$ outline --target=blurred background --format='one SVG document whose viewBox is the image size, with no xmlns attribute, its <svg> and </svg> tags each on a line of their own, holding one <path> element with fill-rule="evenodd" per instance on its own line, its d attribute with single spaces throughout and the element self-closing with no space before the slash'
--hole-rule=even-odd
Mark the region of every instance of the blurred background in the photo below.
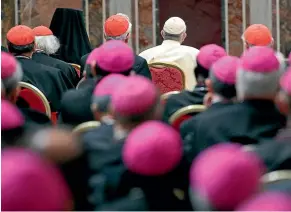
<svg viewBox="0 0 291 212">
<path fill-rule="evenodd" d="M 160 30 L 165 20 L 172 16 L 178 16 L 185 20 L 187 27 L 187 37 L 185 44 L 198 48 L 209 43 L 215 43 L 224 46 L 230 54 L 239 56 L 243 50 L 241 39 L 242 32 L 249 24 L 260 23 L 267 25 L 272 30 L 277 50 L 279 50 L 286 56 L 291 50 L 291 0 L 72 0 L 71 0 L 1 0 L 2 4 L 2 43 L 5 44 L 5 36 L 8 30 L 15 25 L 22 24 L 32 27 L 40 25 L 49 26 L 54 10 L 59 7 L 73 8 L 83 10 L 84 12 L 84 18 L 92 46 L 96 46 L 103 42 L 102 28 L 104 20 L 112 14 L 121 13 L 127 14 L 131 19 L 133 26 L 133 33 L 130 43 L 137 53 L 138 53 L 161 42 Z"/>
</svg>

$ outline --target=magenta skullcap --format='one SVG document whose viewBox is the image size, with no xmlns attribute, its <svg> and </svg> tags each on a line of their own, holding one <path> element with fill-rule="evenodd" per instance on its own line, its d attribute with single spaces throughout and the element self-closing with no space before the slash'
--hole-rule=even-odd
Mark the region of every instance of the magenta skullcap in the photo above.
<svg viewBox="0 0 291 212">
<path fill-rule="evenodd" d="M 158 121 L 147 121 L 135 128 L 128 136 L 125 142 L 123 149 L 123 160 L 126 167 L 131 171 L 138 174 L 149 176 L 153 176 L 162 175 L 167 173 L 174 169 L 179 163 L 182 157 L 183 150 L 182 149 L 182 141 L 180 136 L 178 132 L 171 127 L 165 124 Z"/>
<path fill-rule="evenodd" d="M 224 48 L 215 44 L 209 44 L 200 48 L 200 50 L 197 56 L 197 60 L 200 65 L 204 68 L 208 70 L 211 68 L 212 64 L 222 57 L 226 56 L 227 54 Z"/>
<path fill-rule="evenodd" d="M 2 99 L 1 106 L 1 130 L 9 130 L 14 129 L 20 127 L 24 125 L 25 120 L 22 114 L 21 113 L 13 104 L 6 100 Z"/>
<path fill-rule="evenodd" d="M 112 106 L 114 111 L 118 114 L 124 116 L 136 115 L 140 115 L 148 111 L 154 106 L 157 101 L 158 94 L 155 85 L 151 81 L 144 77 L 135 75 L 137 76 L 129 76 L 125 81 L 125 82 L 120 85 L 112 95 Z"/>
<path fill-rule="evenodd" d="M 91 65 L 94 60 L 96 63 L 102 70 L 113 73 L 119 73 L 130 70 L 132 69 L 135 61 L 135 56 L 133 51 L 131 47 L 126 44 L 125 42 L 116 40 L 109 40 L 103 44 L 98 48 L 96 50 L 92 51 L 88 59 L 87 58 L 88 61 Z"/>
<path fill-rule="evenodd" d="M 110 74 L 102 79 L 96 86 L 93 93 L 94 96 L 97 96 L 110 95 L 110 97 L 117 88 L 122 83 L 128 78 L 123 75 L 119 74 Z"/>
<path fill-rule="evenodd" d="M 265 192 L 260 194 L 259 194 L 240 205 L 237 209 L 237 211 L 291 211 L 291 195 L 280 192 Z"/>
<path fill-rule="evenodd" d="M 240 61 L 238 57 L 230 56 L 226 56 L 221 58 L 213 64 L 211 70 L 216 78 L 220 81 L 227 84 L 231 84 L 232 85 L 236 83 L 236 75 L 239 62 Z"/>
<path fill-rule="evenodd" d="M 11 88 L 9 87 L 13 86 L 17 85 L 18 82 L 22 80 L 23 72 L 21 66 L 14 57 L 10 54 L 5 52 L 1 52 L 1 78 L 4 84 L 5 89 L 6 88 Z"/>
<path fill-rule="evenodd" d="M 291 68 L 290 66 L 286 73 L 283 73 L 285 74 L 281 77 L 280 82 L 281 89 L 282 89 L 286 92 L 291 96 Z"/>
<path fill-rule="evenodd" d="M 251 48 L 250 48 L 245 51 L 241 57 L 241 68 L 245 71 L 255 72 L 262 73 L 267 73 L 277 71 L 279 71 L 280 67 L 280 63 L 276 55 L 276 53 L 272 48 L 263 46 L 255 46 Z"/>
<path fill-rule="evenodd" d="M 92 61 L 93 63 L 96 56 L 97 53 L 98 55 L 98 50 L 99 52 L 98 48 L 95 48 L 95 49 L 91 51 L 91 52 L 88 56 L 86 62 L 86 64 L 92 64 Z"/>
<path fill-rule="evenodd" d="M 218 144 L 211 147 L 200 153 L 193 163 L 191 168 L 190 175 L 191 186 L 194 191 L 207 198 L 213 207 L 217 210 L 232 210 L 241 202 L 253 195 L 258 189 L 260 183 L 260 179 L 264 170 L 263 164 L 255 154 L 251 152 L 242 151 L 242 146 L 238 144 L 225 143 L 223 144 Z"/>
<path fill-rule="evenodd" d="M 69 191 L 67 185 L 58 169 L 52 164 L 40 158 L 40 156 L 28 150 L 17 148 L 10 148 L 2 151 L 1 162 L 1 209 L 5 211 L 58 211 L 70 209 L 69 206 L 71 200 Z"/>
</svg>

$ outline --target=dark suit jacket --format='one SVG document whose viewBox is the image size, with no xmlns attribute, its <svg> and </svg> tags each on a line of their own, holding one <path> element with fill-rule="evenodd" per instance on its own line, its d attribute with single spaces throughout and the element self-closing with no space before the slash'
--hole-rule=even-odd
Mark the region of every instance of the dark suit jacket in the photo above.
<svg viewBox="0 0 291 212">
<path fill-rule="evenodd" d="M 91 180 L 92 183 L 95 178 L 95 185 L 91 184 L 95 190 L 92 195 L 91 200 L 93 197 L 96 201 L 96 207 L 98 204 L 98 197 L 103 196 L 103 200 L 110 202 L 114 200 L 125 196 L 134 188 L 140 188 L 144 193 L 150 210 L 192 210 L 188 196 L 189 180 L 188 182 L 189 164 L 184 160 L 173 170 L 165 175 L 153 177 L 138 175 L 129 171 L 124 164 L 122 158 L 122 151 L 124 140 L 115 141 L 113 137 L 113 125 L 107 125 L 103 124 L 102 126 L 85 134 L 82 142 L 85 146 L 85 150 L 88 156 L 89 164 L 92 173 Z M 179 200 L 175 195 L 173 191 L 176 187 L 184 192 L 185 196 L 184 200 Z M 97 180 L 100 174 L 105 181 L 102 187 L 96 185 L 101 179 Z"/>
<path fill-rule="evenodd" d="M 204 88 L 206 87 L 195 87 L 194 91 L 183 91 L 180 93 L 169 97 L 166 103 L 163 115 L 163 120 L 164 122 L 168 122 L 169 118 L 178 110 L 182 108 L 190 105 L 199 104 L 203 104 L 203 100 L 205 95 L 207 92 L 208 91 Z"/>
<path fill-rule="evenodd" d="M 87 79 L 86 82 L 87 80 L 86 86 L 82 87 L 77 90 L 74 89 L 70 90 L 64 94 L 61 103 L 60 113 L 58 122 L 63 124 L 67 124 L 72 126 L 76 126 L 81 123 L 94 120 L 93 114 L 92 114 L 90 106 L 91 104 L 92 94 L 95 87 L 95 80 L 93 79 Z"/>
<path fill-rule="evenodd" d="M 209 109 L 184 122 L 181 127 L 181 133 L 185 146 L 188 159 L 192 161 L 195 156 L 206 148 L 217 143 L 231 141 L 238 138 L 246 137 L 250 140 L 258 141 L 270 139 L 276 135 L 279 129 L 285 126 L 286 122 L 285 117 L 281 115 L 275 106 L 272 101 L 258 100 L 249 100 L 239 103 L 227 105 L 220 103 L 213 104 Z"/>
<path fill-rule="evenodd" d="M 141 75 L 149 79 L 151 79 L 151 74 L 146 60 L 143 58 L 137 55 L 135 55 L 135 59 L 134 68 L 133 68 L 136 73 L 136 74 Z M 81 71 L 83 74 L 83 72 L 87 58 L 88 58 L 89 54 L 85 54 L 87 55 L 82 56 L 81 61 Z"/>
<path fill-rule="evenodd" d="M 40 52 L 35 52 L 32 57 L 33 60 L 44 65 L 60 69 L 63 75 L 63 78 L 68 86 L 66 87 L 70 88 L 74 88 L 77 84 L 79 80 L 79 78 L 75 69 L 69 64 L 65 62 L 55 58 L 51 57 L 43 52 L 39 51 Z"/>
</svg>

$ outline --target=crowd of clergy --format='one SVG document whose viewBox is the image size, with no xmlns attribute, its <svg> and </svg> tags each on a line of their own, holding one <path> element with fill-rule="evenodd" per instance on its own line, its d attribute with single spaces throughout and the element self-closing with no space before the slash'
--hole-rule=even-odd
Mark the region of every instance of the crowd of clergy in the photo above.
<svg viewBox="0 0 291 212">
<path fill-rule="evenodd" d="M 103 24 L 104 43 L 94 48 L 90 44 L 81 11 L 57 7 L 49 27 L 42 26 L 33 27 L 21 25 L 13 26 L 6 35 L 7 44 L 2 44 L 1 54 L 1 206 L 3 211 L 105 210 L 116 211 L 177 210 L 181 211 L 208 210 L 249 211 L 254 210 L 291 211 L 291 142 L 291 106 L 291 54 L 289 60 L 275 50 L 272 34 L 266 26 L 259 24 L 250 25 L 242 35 L 245 50 L 240 57 L 229 55 L 224 48 L 215 44 L 207 44 L 198 49 L 182 44 L 187 36 L 187 26 L 180 17 L 171 17 L 164 24 L 161 34 L 163 42 L 159 45 L 146 50 L 137 55 L 129 45 L 132 24 L 126 15 L 119 13 L 108 18 Z M 170 62 L 180 67 L 185 77 L 185 89 L 173 94 L 167 99 L 161 100 L 162 94 L 152 79 L 149 64 L 154 62 Z M 51 111 L 57 115 L 57 121 L 53 122 L 48 115 L 31 108 L 27 101 L 19 96 L 21 81 L 37 87 L 48 101 Z M 188 117 L 178 127 L 173 127 L 169 119 L 177 110 L 192 105 L 204 105 L 205 109 Z M 88 121 L 98 121 L 99 125 L 79 135 L 72 129 Z M 265 178 L 273 173 L 284 174 L 283 179 L 267 184 Z M 72 64 L 80 65 L 79 73 Z"/>
</svg>

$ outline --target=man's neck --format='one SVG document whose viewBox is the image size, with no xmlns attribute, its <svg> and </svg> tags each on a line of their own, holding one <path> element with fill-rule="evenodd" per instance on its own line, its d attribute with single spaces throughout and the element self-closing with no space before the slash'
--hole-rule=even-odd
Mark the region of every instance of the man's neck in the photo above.
<svg viewBox="0 0 291 212">
<path fill-rule="evenodd" d="M 15 56 L 21 56 L 29 58 L 33 58 L 32 57 L 33 52 L 28 52 L 30 53 L 23 53 Z"/>
</svg>

